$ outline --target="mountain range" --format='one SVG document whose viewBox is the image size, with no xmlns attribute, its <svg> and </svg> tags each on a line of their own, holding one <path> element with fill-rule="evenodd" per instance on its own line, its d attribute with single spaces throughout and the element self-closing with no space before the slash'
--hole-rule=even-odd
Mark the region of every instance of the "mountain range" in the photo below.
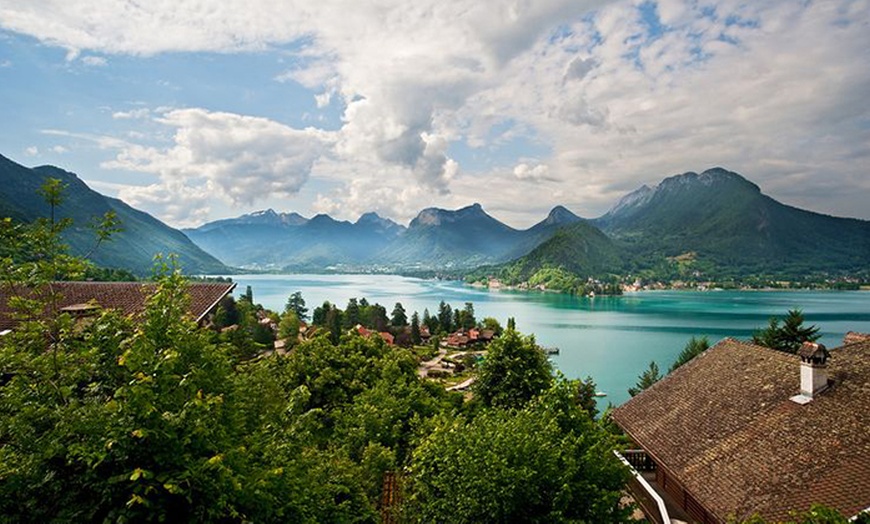
<svg viewBox="0 0 870 524">
<path fill-rule="evenodd" d="M 64 232 L 64 239 L 70 247 L 71 254 L 81 256 L 91 251 L 95 244 L 95 233 L 87 226 L 110 210 L 115 212 L 123 230 L 101 244 L 91 255 L 91 259 L 96 265 L 109 268 L 123 268 L 140 275 L 150 275 L 155 254 L 176 254 L 183 270 L 189 273 L 221 273 L 229 270 L 226 266 L 194 244 L 180 231 L 172 228 L 148 214 L 133 208 L 120 200 L 102 195 L 92 190 L 74 174 L 53 166 L 28 168 L 0 155 L 0 217 L 9 217 L 26 223 L 49 215 L 50 208 L 37 191 L 48 178 L 59 179 L 65 186 L 62 204 L 56 208 L 57 218 L 72 218 L 73 226 Z"/>
<path fill-rule="evenodd" d="M 425 208 L 405 227 L 371 212 L 363 215 L 355 222 L 337 221 L 325 214 L 306 219 L 294 213 L 277 213 L 271 209 L 241 216 L 235 219 L 225 219 L 184 231 L 195 243 L 230 265 L 257 269 L 318 270 L 329 267 L 343 267 L 353 269 L 368 267 L 407 269 L 469 268 L 482 264 L 503 262 L 525 254 L 550 236 L 560 227 L 582 220 L 562 206 L 555 207 L 546 219 L 526 230 L 519 230 L 509 227 L 486 213 L 478 203 L 456 210 Z"/>
<path fill-rule="evenodd" d="M 227 265 L 244 269 L 296 271 L 450 271 L 455 274 L 483 266 L 483 272 L 525 282 L 541 271 L 557 269 L 579 278 L 651 272 L 677 279 L 684 271 L 720 276 L 833 274 L 866 274 L 870 251 L 870 221 L 834 217 L 787 206 L 762 193 L 759 187 L 739 174 L 719 168 L 667 177 L 656 186 L 643 186 L 622 198 L 603 216 L 587 220 L 558 205 L 546 217 L 529 229 L 516 229 L 496 220 L 477 203 L 457 210 L 426 208 L 406 226 L 368 212 L 354 222 L 336 220 L 324 214 L 306 218 L 296 213 L 279 213 L 270 209 L 178 231 L 120 201 L 92 191 L 74 174 L 52 166 L 26 168 L 0 155 L 0 215 L 27 222 L 48 214 L 48 207 L 36 191 L 49 176 L 60 179 L 67 186 L 60 214 L 72 218 L 76 226 L 65 233 L 74 254 L 86 252 L 93 243 L 93 232 L 86 227 L 93 217 L 115 210 L 124 230 L 94 253 L 93 262 L 106 267 L 122 267 L 144 275 L 150 269 L 154 253 L 177 253 L 183 268 L 190 273 L 227 273 Z"/>
</svg>

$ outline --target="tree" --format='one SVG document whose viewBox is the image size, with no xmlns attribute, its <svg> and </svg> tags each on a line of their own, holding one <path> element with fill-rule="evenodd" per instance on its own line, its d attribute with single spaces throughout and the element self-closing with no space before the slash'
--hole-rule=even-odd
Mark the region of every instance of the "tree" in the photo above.
<svg viewBox="0 0 870 524">
<path fill-rule="evenodd" d="M 477 323 L 474 312 L 474 307 L 472 302 L 466 302 L 463 309 L 459 315 L 459 324 L 461 328 L 467 330 L 471 329 L 475 327 Z"/>
<path fill-rule="evenodd" d="M 391 321 L 391 325 L 395 327 L 404 327 L 408 325 L 408 322 L 406 312 L 404 308 L 400 302 L 397 302 L 392 312 Z"/>
<path fill-rule="evenodd" d="M 422 340 L 420 326 L 420 319 L 418 314 L 416 311 L 412 314 L 410 327 L 410 332 L 411 340 L 412 344 L 416 345 L 420 344 Z"/>
<path fill-rule="evenodd" d="M 344 324 L 346 328 L 352 328 L 362 323 L 361 316 L 361 308 L 356 298 L 350 298 L 344 313 Z"/>
<path fill-rule="evenodd" d="M 789 522 L 795 524 L 870 524 L 870 512 L 865 511 L 860 513 L 851 521 L 836 510 L 827 506 L 816 504 L 812 504 L 809 510 L 802 512 L 795 511 L 790 514 Z M 768 524 L 763 518 L 756 514 L 748 519 L 740 521 L 740 524 Z"/>
<path fill-rule="evenodd" d="M 628 389 L 629 394 L 633 397 L 640 393 L 642 391 L 648 388 L 662 378 L 658 366 L 655 361 L 651 361 L 648 368 L 640 375 L 638 381 L 635 386 Z"/>
<path fill-rule="evenodd" d="M 329 337 L 331 342 L 336 345 L 339 343 L 342 331 L 342 312 L 338 308 L 333 306 L 326 314 L 325 324 L 329 330 Z"/>
<path fill-rule="evenodd" d="M 292 311 L 287 311 L 282 315 L 278 325 L 278 338 L 290 341 L 291 346 L 298 340 L 301 323 L 295 312 L 291 310 Z"/>
<path fill-rule="evenodd" d="M 492 317 L 485 317 L 482 321 L 481 325 L 483 329 L 494 331 L 493 332 L 495 336 L 500 336 L 503 330 L 501 325 L 498 320 Z"/>
<path fill-rule="evenodd" d="M 289 296 L 285 308 L 285 312 L 292 311 L 300 321 L 306 321 L 308 317 L 308 310 L 304 299 L 302 295 L 301 291 L 297 291 Z"/>
<path fill-rule="evenodd" d="M 247 300 L 250 304 L 254 304 L 254 301 L 252 287 L 249 285 L 247 285 L 246 288 L 243 298 Z"/>
<path fill-rule="evenodd" d="M 533 336 L 525 337 L 513 330 L 509 330 L 489 345 L 486 357 L 480 366 L 477 378 L 472 387 L 475 395 L 484 405 L 511 408 L 520 408 L 535 396 L 550 386 L 553 380 L 551 365 L 544 352 L 536 343 Z"/>
<path fill-rule="evenodd" d="M 672 372 L 679 367 L 687 363 L 695 357 L 707 350 L 710 346 L 708 337 L 704 336 L 699 338 L 693 336 L 686 344 L 684 348 L 670 368 L 668 372 Z"/>
<path fill-rule="evenodd" d="M 754 332 L 752 339 L 752 343 L 788 353 L 796 353 L 804 342 L 814 342 L 820 338 L 819 328 L 815 326 L 803 327 L 804 317 L 801 309 L 791 309 L 787 314 L 781 327 L 778 318 L 771 317 L 767 328 Z"/>
<path fill-rule="evenodd" d="M 422 325 L 427 327 L 429 331 L 430 335 L 435 335 L 438 331 L 439 323 L 437 317 L 431 316 L 427 308 L 425 308 L 423 314 L 422 321 Z"/>
<path fill-rule="evenodd" d="M 439 305 L 439 309 L 437 317 L 438 319 L 439 332 L 444 333 L 449 333 L 453 331 L 453 312 L 451 306 L 443 301 L 441 301 Z"/>
<path fill-rule="evenodd" d="M 559 380 L 520 410 L 489 409 L 471 419 L 442 417 L 414 451 L 409 470 L 409 485 L 406 513 L 410 522 L 451 522 L 464 523 L 487 522 L 581 522 L 614 523 L 627 521 L 629 510 L 620 504 L 627 474 L 613 454 L 614 439 L 575 403 L 573 387 Z"/>
<path fill-rule="evenodd" d="M 326 316 L 329 311 L 335 307 L 328 301 L 324 301 L 322 305 L 315 308 L 312 314 L 312 324 L 319 326 L 325 326 L 327 320 Z"/>
<path fill-rule="evenodd" d="M 510 330 L 516 330 L 516 322 L 514 317 L 509 317 L 507 320 L 507 329 Z"/>
</svg>

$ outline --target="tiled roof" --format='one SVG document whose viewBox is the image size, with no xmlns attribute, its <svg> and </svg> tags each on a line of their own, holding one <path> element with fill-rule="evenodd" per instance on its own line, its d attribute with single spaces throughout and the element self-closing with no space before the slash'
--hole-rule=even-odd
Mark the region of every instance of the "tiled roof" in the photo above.
<svg viewBox="0 0 870 524">
<path fill-rule="evenodd" d="M 87 303 L 93 300 L 104 309 L 115 309 L 126 315 L 139 314 L 144 310 L 146 298 L 156 290 L 156 285 L 151 283 L 123 282 L 56 282 L 51 284 L 52 289 L 60 295 L 59 309 Z M 190 297 L 189 312 L 198 323 L 225 296 L 235 287 L 235 283 L 188 283 L 188 292 Z M 14 291 L 7 286 L 0 286 L 0 330 L 14 327 L 17 322 L 9 314 L 8 299 Z"/>
<path fill-rule="evenodd" d="M 698 501 L 721 518 L 745 518 L 757 512 L 770 521 L 787 518 L 789 510 L 804 510 L 814 503 L 826 504 L 851 517 L 870 505 L 870 340 L 831 349 L 827 375 L 834 383 L 805 406 L 788 400 L 800 391 L 799 357 L 727 338 L 613 411 L 613 419 L 642 447 L 677 478 Z"/>
</svg>

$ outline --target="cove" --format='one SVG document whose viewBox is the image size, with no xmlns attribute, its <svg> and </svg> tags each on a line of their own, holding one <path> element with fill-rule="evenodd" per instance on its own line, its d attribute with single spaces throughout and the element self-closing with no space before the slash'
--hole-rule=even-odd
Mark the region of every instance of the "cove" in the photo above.
<svg viewBox="0 0 870 524">
<path fill-rule="evenodd" d="M 578 297 L 564 294 L 502 290 L 494 291 L 470 287 L 461 282 L 418 279 L 391 275 L 297 275 L 231 275 L 241 295 L 250 284 L 256 302 L 274 311 L 282 311 L 288 295 L 300 290 L 310 311 L 327 300 L 344 309 L 350 297 L 363 298 L 386 307 L 389 314 L 396 302 L 401 302 L 410 316 L 414 311 L 436 313 L 441 300 L 460 308 L 467 302 L 473 302 L 477 319 L 492 316 L 504 325 L 508 317 L 515 317 L 519 331 L 534 335 L 540 345 L 560 348 L 560 354 L 550 357 L 556 367 L 568 378 L 593 377 L 599 391 L 607 392 L 607 397 L 598 399 L 601 410 L 609 403 L 618 405 L 630 398 L 627 390 L 653 359 L 664 373 L 691 336 L 708 336 L 712 344 L 725 337 L 748 340 L 756 329 L 765 327 L 771 316 L 783 316 L 788 309 L 799 308 L 805 312 L 806 324 L 819 326 L 822 337 L 820 341 L 830 348 L 840 346 L 847 331 L 870 332 L 870 293 L 859 291 L 647 291 L 615 297 Z"/>
</svg>

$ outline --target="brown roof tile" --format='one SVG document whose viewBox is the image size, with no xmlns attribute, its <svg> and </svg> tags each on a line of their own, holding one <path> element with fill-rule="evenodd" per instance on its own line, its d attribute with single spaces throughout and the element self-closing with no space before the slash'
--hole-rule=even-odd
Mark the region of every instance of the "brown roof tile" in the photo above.
<svg viewBox="0 0 870 524">
<path fill-rule="evenodd" d="M 805 510 L 814 502 L 829 505 L 851 517 L 870 505 L 870 340 L 831 350 L 827 368 L 834 385 L 805 406 L 788 400 L 800 391 L 799 357 L 727 338 L 615 410 L 612 417 L 628 434 L 679 479 L 686 489 L 703 505 L 724 520 L 730 517 L 745 518 L 757 512 L 769 520 L 786 519 L 790 510 Z"/>
<path fill-rule="evenodd" d="M 51 284 L 52 290 L 60 294 L 60 301 L 57 307 L 61 309 L 94 301 L 104 309 L 115 309 L 126 315 L 138 314 L 143 311 L 147 297 L 155 291 L 156 285 L 152 283 L 122 282 L 56 282 Z M 190 298 L 189 313 L 198 323 L 225 296 L 235 287 L 235 283 L 196 282 L 187 284 Z M 8 298 L 18 291 L 14 290 L 7 286 L 0 286 L 0 329 L 10 329 L 17 323 L 11 316 L 8 304 Z"/>
</svg>

